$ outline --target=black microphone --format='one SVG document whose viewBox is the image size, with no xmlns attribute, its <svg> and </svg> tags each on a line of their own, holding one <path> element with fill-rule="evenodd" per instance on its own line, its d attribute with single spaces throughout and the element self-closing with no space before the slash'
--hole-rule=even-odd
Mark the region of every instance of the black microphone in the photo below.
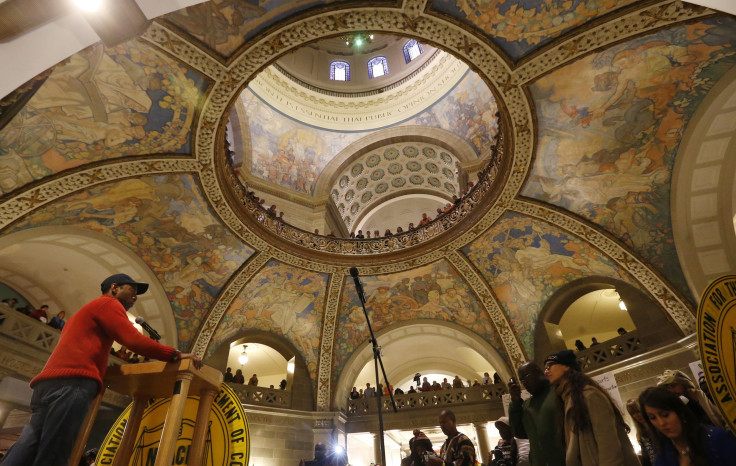
<svg viewBox="0 0 736 466">
<path fill-rule="evenodd" d="M 350 274 L 354 281 L 357 293 L 359 297 L 365 304 L 366 300 L 363 288 L 359 279 L 359 273 L 357 267 L 350 267 Z"/>
<path fill-rule="evenodd" d="M 147 323 L 143 317 L 139 316 L 135 318 L 135 322 L 141 326 L 149 335 L 151 339 L 157 341 L 161 339 L 161 335 Z"/>
</svg>

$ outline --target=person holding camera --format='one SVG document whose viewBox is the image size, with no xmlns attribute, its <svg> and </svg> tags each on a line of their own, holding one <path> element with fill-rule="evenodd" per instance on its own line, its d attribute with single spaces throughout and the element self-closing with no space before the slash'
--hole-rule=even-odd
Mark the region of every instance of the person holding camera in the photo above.
<svg viewBox="0 0 736 466">
<path fill-rule="evenodd" d="M 489 463 L 490 466 L 529 466 L 529 441 L 524 439 L 517 439 L 513 436 L 508 417 L 500 417 L 494 424 L 501 437 L 497 445 L 490 454 L 492 457 Z"/>
</svg>

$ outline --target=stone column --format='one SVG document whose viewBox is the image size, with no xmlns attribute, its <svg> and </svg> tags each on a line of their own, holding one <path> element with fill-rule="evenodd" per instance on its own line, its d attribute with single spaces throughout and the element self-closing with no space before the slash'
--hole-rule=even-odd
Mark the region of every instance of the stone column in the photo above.
<svg viewBox="0 0 736 466">
<path fill-rule="evenodd" d="M 480 456 L 477 460 L 481 463 L 486 463 L 488 460 L 488 455 L 490 451 L 490 448 L 487 430 L 486 423 L 481 423 L 477 422 L 472 424 L 476 431 Z"/>
<path fill-rule="evenodd" d="M 374 455 L 374 463 L 379 464 L 381 461 L 380 438 L 380 437 L 379 433 L 372 433 L 373 437 Z M 386 465 L 382 465 L 380 466 L 384 466 Z"/>
</svg>

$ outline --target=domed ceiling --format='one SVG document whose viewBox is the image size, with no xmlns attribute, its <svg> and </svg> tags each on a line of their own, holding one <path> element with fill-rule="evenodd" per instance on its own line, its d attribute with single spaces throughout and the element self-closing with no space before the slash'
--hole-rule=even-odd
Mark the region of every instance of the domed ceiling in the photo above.
<svg viewBox="0 0 736 466">
<path fill-rule="evenodd" d="M 18 113 L 0 130 L 0 223 L 3 235 L 29 238 L 46 227 L 67 226 L 134 253 L 159 281 L 171 308 L 158 311 L 174 317 L 177 346 L 206 356 L 250 332 L 270 332 L 294 347 L 313 379 L 316 409 L 330 410 L 344 394 L 334 393 L 346 368 L 365 342 L 365 325 L 348 270 L 357 265 L 369 298 L 368 310 L 379 336 L 400 326 L 427 323 L 453 326 L 486 342 L 505 365 L 502 372 L 536 356 L 534 334 L 549 297 L 578 280 L 591 276 L 628 284 L 644 293 L 683 335 L 695 331 L 694 300 L 705 277 L 683 269 L 678 255 L 692 246 L 674 241 L 671 198 L 675 183 L 683 136 L 721 80 L 733 80 L 736 57 L 736 20 L 731 16 L 681 2 L 522 2 L 405 1 L 356 6 L 353 2 L 275 1 L 258 4 L 213 0 L 156 19 L 143 36 L 114 47 L 91 46 L 56 66 L 48 78 L 9 97 Z M 401 176 L 408 187 L 415 172 L 443 198 L 464 187 L 465 179 L 445 177 L 444 167 L 470 178 L 493 161 L 493 146 L 502 140 L 504 152 L 483 192 L 471 191 L 464 202 L 475 207 L 403 237 L 352 242 L 301 232 L 244 208 L 243 185 L 281 199 L 280 204 L 328 217 L 327 204 L 340 201 L 354 223 L 379 193 L 378 183 Z M 442 50 L 397 87 L 360 98 L 374 104 L 361 113 L 342 104 L 350 97 L 328 95 L 301 85 L 272 65 L 289 53 L 319 40 L 363 31 L 406 35 Z M 227 121 L 235 157 L 236 175 L 224 151 Z M 420 86 L 429 97 L 416 102 L 397 93 Z M 384 178 L 371 179 L 373 155 L 379 156 Z M 320 115 L 311 104 L 321 99 L 332 111 Z M 54 277 L 41 277 L 38 285 L 52 290 Z M 44 261 L 28 249 L 26 262 Z M 365 176 L 364 192 L 356 189 Z M 399 152 L 394 162 L 384 157 Z"/>
</svg>

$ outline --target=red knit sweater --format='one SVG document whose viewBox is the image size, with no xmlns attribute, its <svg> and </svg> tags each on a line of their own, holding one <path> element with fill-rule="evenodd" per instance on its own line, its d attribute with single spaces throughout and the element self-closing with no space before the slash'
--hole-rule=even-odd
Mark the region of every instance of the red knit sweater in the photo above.
<svg viewBox="0 0 736 466">
<path fill-rule="evenodd" d="M 41 373 L 30 382 L 32 388 L 38 381 L 56 378 L 81 377 L 95 379 L 101 387 L 113 341 L 118 342 L 137 353 L 150 358 L 166 361 L 170 360 L 177 351 L 173 348 L 161 344 L 139 333 L 128 318 L 124 307 L 117 299 L 109 295 L 104 295 L 89 302 L 70 318 L 64 327 L 57 345 Z"/>
</svg>

